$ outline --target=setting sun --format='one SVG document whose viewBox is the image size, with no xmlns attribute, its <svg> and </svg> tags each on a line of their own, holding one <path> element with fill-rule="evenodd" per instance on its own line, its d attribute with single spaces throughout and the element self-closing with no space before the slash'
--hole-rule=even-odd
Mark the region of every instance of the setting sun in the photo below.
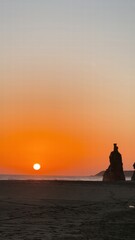
<svg viewBox="0 0 135 240">
<path fill-rule="evenodd" d="M 33 169 L 36 170 L 40 170 L 41 166 L 39 163 L 35 163 L 33 166 Z"/>
</svg>

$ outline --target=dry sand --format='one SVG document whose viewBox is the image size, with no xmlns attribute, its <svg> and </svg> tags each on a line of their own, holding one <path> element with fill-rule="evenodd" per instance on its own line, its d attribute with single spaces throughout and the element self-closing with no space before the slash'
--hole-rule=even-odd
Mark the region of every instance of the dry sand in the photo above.
<svg viewBox="0 0 135 240">
<path fill-rule="evenodd" d="M 75 182 L 53 181 L 0 181 L 0 240 L 8 240 L 12 239 L 17 240 L 21 239 L 26 240 L 38 240 L 42 239 L 47 240 L 97 240 L 135 240 L 135 183 L 131 182 L 112 183 L 96 182 Z"/>
</svg>

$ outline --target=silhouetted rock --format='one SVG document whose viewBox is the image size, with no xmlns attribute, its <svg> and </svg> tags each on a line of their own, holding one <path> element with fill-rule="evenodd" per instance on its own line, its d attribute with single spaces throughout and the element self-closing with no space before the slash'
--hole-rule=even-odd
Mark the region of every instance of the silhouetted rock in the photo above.
<svg viewBox="0 0 135 240">
<path fill-rule="evenodd" d="M 125 170 L 124 172 L 125 178 L 130 178 L 130 180 L 133 174 L 133 170 Z M 97 177 L 102 177 L 104 175 L 105 171 L 102 171 L 98 173 L 94 176 Z"/>
<path fill-rule="evenodd" d="M 118 181 L 122 180 L 125 181 L 125 177 L 123 169 L 122 157 L 118 150 L 117 144 L 114 144 L 114 149 L 111 153 L 109 157 L 110 160 L 110 164 L 107 170 L 104 172 L 103 177 L 103 181 Z"/>
<path fill-rule="evenodd" d="M 135 162 L 133 165 L 134 171 L 132 176 L 131 181 L 135 181 Z"/>
</svg>

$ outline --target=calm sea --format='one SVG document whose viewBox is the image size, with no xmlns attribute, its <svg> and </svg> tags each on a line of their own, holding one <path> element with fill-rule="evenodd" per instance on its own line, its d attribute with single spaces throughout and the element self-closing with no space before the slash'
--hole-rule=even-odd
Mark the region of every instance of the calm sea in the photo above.
<svg viewBox="0 0 135 240">
<path fill-rule="evenodd" d="M 0 176 L 0 180 L 54 180 L 63 181 L 61 180 L 68 181 L 102 181 L 102 177 L 96 176 L 54 176 L 38 175 L 11 175 L 1 174 Z M 126 179 L 127 180 L 131 180 L 128 176 Z"/>
<path fill-rule="evenodd" d="M 59 180 L 74 181 L 102 181 L 102 177 L 88 176 L 54 176 L 38 175 L 11 175 L 1 174 L 0 176 L 0 180 L 57 180 L 61 181 Z"/>
</svg>

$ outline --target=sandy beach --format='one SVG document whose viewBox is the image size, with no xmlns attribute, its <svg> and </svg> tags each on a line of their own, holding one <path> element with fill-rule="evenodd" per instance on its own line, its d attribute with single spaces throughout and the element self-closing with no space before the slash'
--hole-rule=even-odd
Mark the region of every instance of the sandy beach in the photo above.
<svg viewBox="0 0 135 240">
<path fill-rule="evenodd" d="M 110 240 L 130 240 L 135 239 L 135 183 L 131 182 L 108 183 L 100 182 L 81 182 L 59 181 L 0 181 L 0 240 L 7 240 L 14 239 L 37 240 L 41 239 L 50 240 L 83 240 L 81 239 L 90 240 L 103 240 L 101 239 Z"/>
</svg>

